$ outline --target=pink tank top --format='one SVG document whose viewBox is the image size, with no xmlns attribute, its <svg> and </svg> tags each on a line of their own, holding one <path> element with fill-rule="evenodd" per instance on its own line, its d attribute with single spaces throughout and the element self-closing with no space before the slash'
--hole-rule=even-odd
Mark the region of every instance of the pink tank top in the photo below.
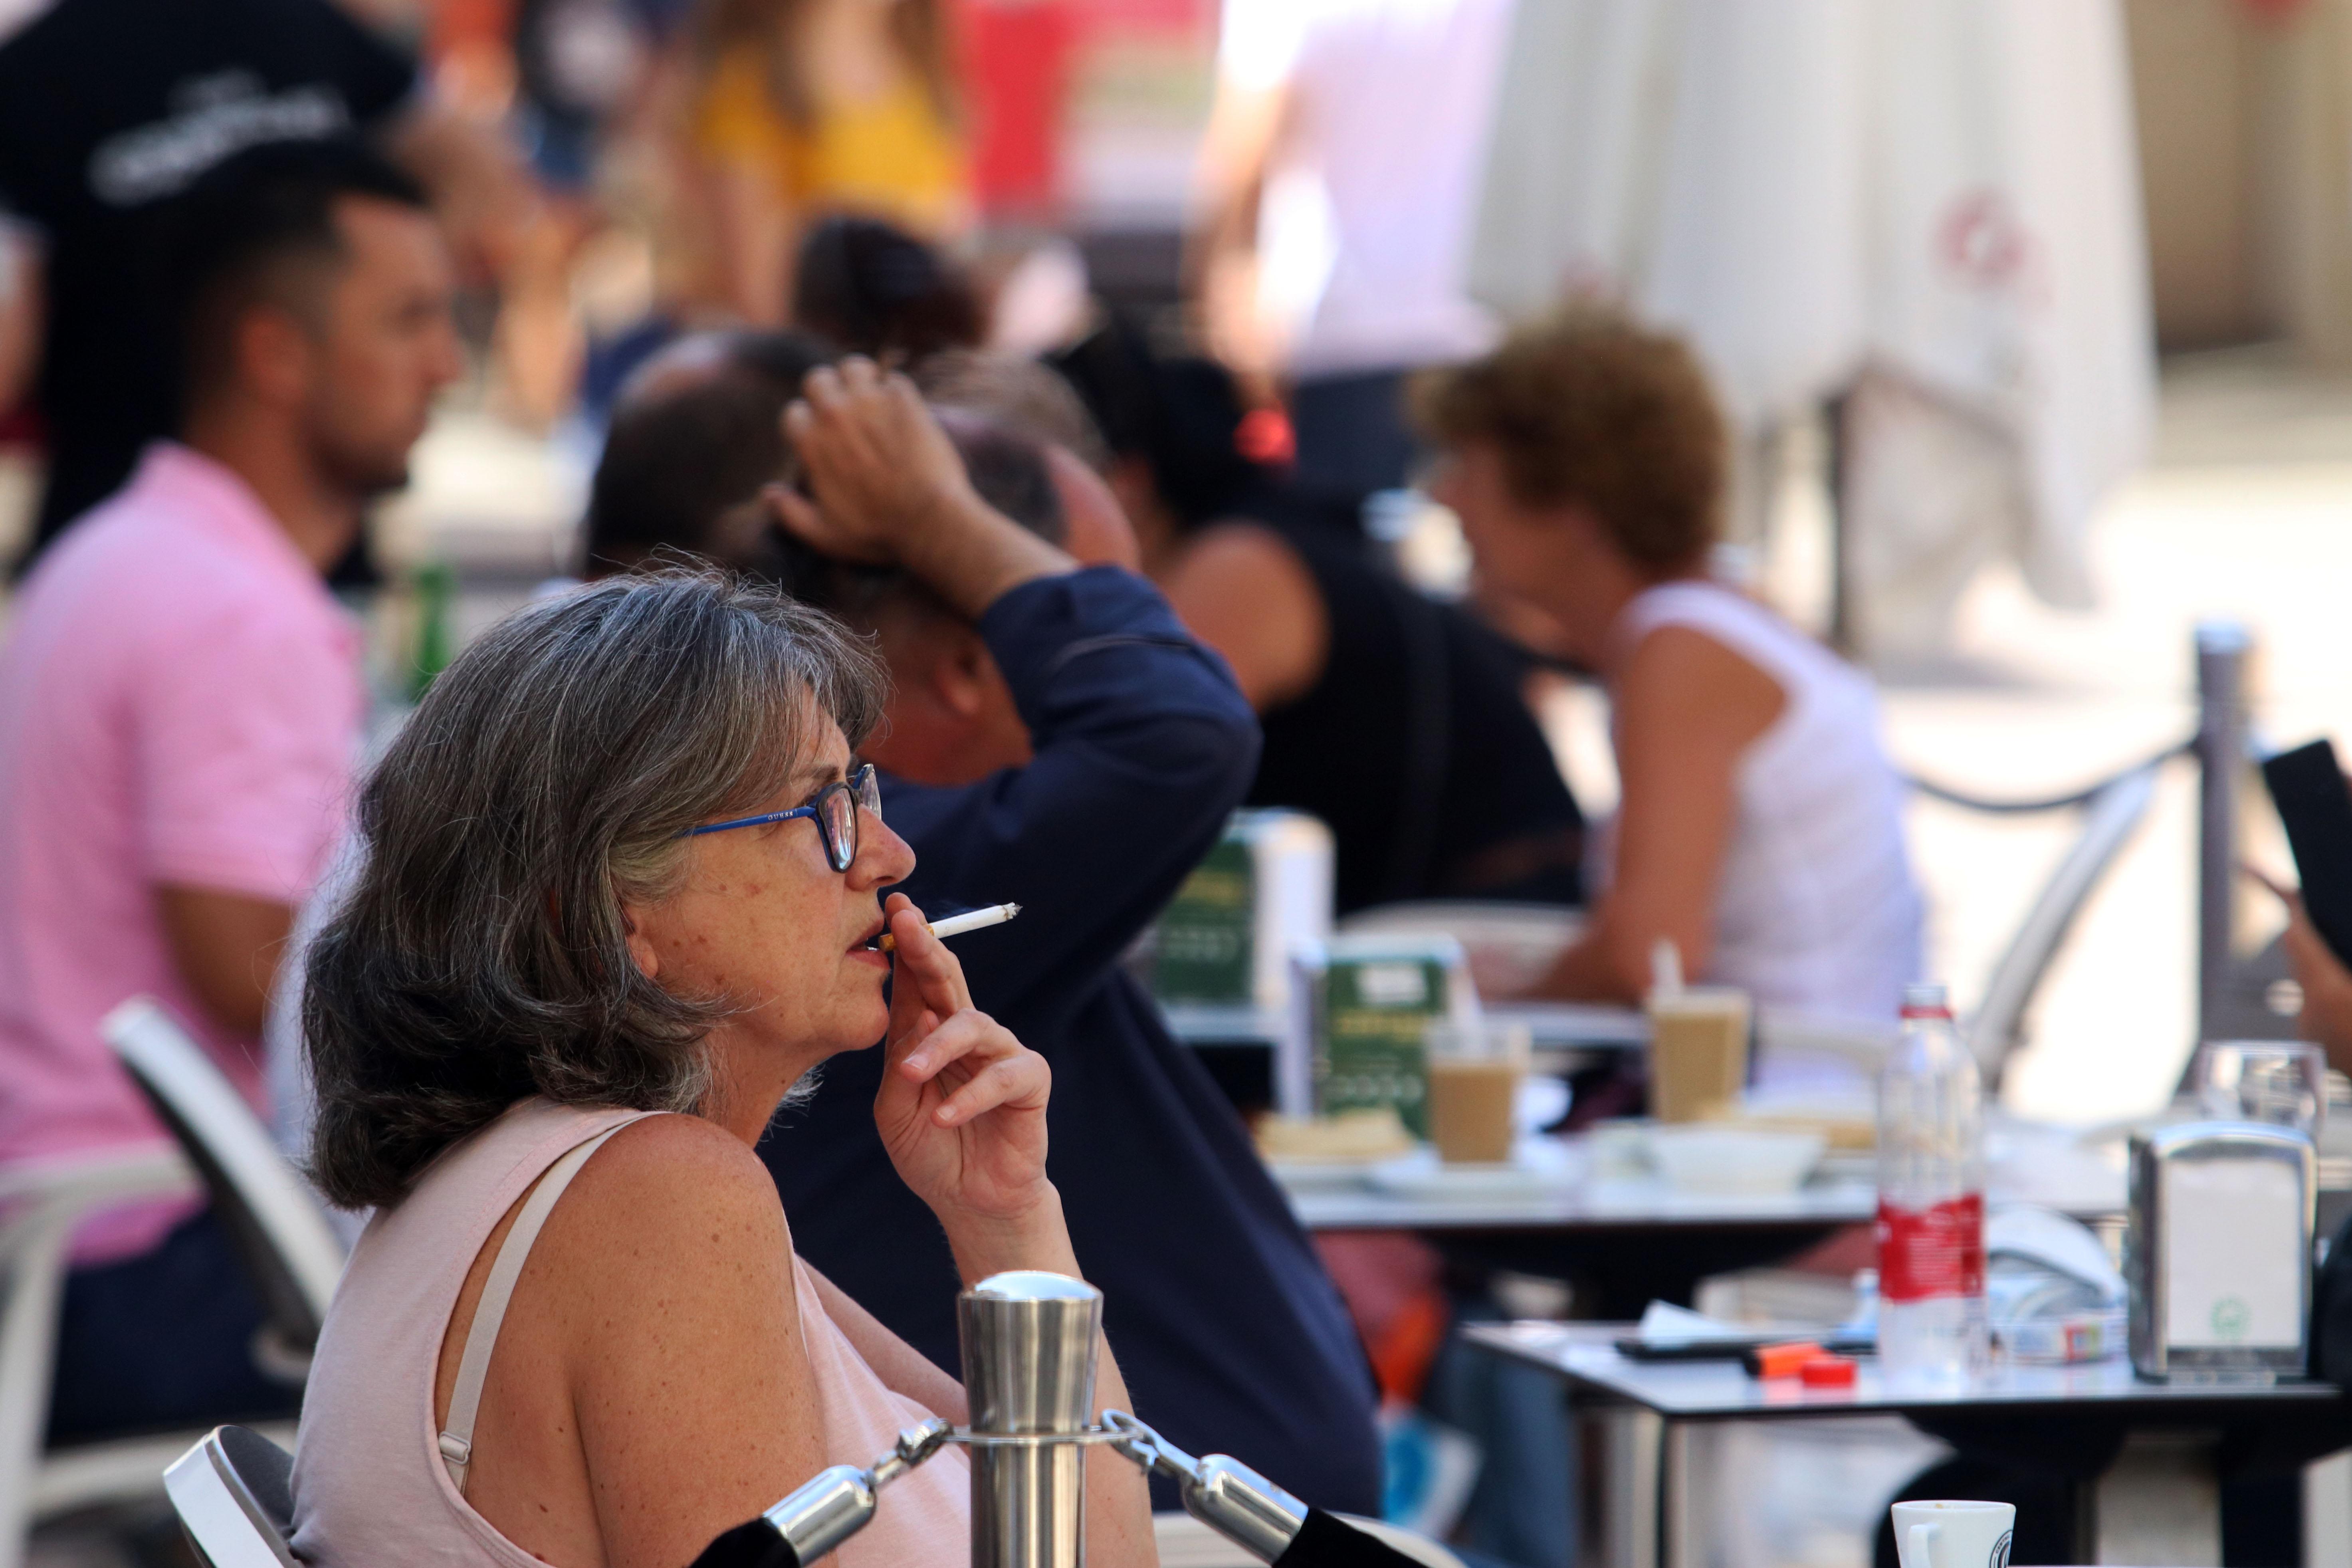
<svg viewBox="0 0 2352 1568">
<path fill-rule="evenodd" d="M 322 1331 L 303 1402 L 293 1477 L 296 1556 L 321 1568 L 389 1563 L 543 1568 L 466 1502 L 443 1459 L 432 1399 L 443 1338 L 466 1276 L 497 1223 L 536 1180 L 573 1148 L 649 1113 L 561 1106 L 534 1098 L 437 1159 L 402 1204 L 375 1215 L 352 1254 Z M 824 1462 L 867 1465 L 888 1449 L 898 1431 L 934 1414 L 886 1387 L 824 1310 L 813 1279 L 796 1257 L 793 1265 L 800 1321 L 823 1417 Z M 961 1563 L 969 1561 L 969 1464 L 962 1449 L 950 1447 L 887 1489 L 874 1522 L 834 1554 L 841 1568 Z"/>
</svg>

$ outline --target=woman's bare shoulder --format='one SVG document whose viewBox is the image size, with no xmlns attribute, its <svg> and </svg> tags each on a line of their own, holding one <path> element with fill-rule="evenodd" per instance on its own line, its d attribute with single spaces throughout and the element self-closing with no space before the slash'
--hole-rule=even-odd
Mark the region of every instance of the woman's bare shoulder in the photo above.
<svg viewBox="0 0 2352 1568">
<path fill-rule="evenodd" d="M 1235 594 L 1258 601 L 1316 596 L 1317 591 L 1312 576 L 1296 548 L 1273 529 L 1242 517 L 1211 522 L 1193 538 L 1175 574 L 1177 581 L 1225 595 Z"/>
<path fill-rule="evenodd" d="M 1312 574 L 1296 548 L 1272 529 L 1245 520 L 1231 520 L 1212 524 L 1198 534 L 1163 585 L 1171 605 L 1192 631 L 1228 660 L 1246 697 L 1261 712 L 1301 696 L 1320 679 L 1328 650 L 1328 611 Z"/>
<path fill-rule="evenodd" d="M 514 1311 L 535 1331 L 498 1353 L 520 1352 L 512 1371 L 542 1392 L 515 1394 L 511 1415 L 552 1426 L 562 1463 L 580 1467 L 608 1563 L 680 1562 L 733 1520 L 745 1518 L 824 1463 L 824 1415 L 802 1341 L 789 1243 L 774 1184 L 751 1148 L 712 1123 L 666 1114 L 630 1123 L 591 1156 L 555 1209 L 519 1286 Z M 527 1519 L 541 1500 L 528 1495 L 513 1506 Z"/>
<path fill-rule="evenodd" d="M 780 1258 L 790 1256 L 783 1215 L 773 1180 L 751 1146 L 710 1121 L 691 1115 L 667 1114 L 646 1117 L 615 1132 L 582 1169 L 551 1217 L 548 1237 L 559 1246 L 582 1243 L 608 1257 L 625 1253 L 646 1264 L 691 1270 L 730 1265 L 747 1248 Z"/>
<path fill-rule="evenodd" d="M 1619 682 L 1621 701 L 1654 701 L 1666 708 L 1732 709 L 1762 715 L 1768 724 L 1786 697 L 1780 683 L 1771 674 L 1727 643 L 1698 626 L 1670 622 L 1647 632 L 1633 647 Z"/>
</svg>

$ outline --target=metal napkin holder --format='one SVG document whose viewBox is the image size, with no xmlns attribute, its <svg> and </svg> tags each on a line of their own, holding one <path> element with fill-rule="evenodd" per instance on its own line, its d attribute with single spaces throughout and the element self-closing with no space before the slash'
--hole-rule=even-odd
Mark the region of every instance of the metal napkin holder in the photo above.
<svg viewBox="0 0 2352 1568">
<path fill-rule="evenodd" d="M 843 1464 L 824 1470 L 748 1524 L 721 1536 L 697 1562 L 697 1568 L 778 1564 L 780 1543 L 793 1564 L 812 1565 L 872 1521 L 879 1492 L 952 1443 L 971 1450 L 971 1568 L 1077 1568 L 1083 1561 L 1083 1448 L 1101 1445 L 1176 1484 L 1187 1512 L 1255 1556 L 1270 1563 L 1286 1551 L 1307 1522 L 1307 1505 L 1225 1455 L 1194 1459 L 1129 1414 L 1106 1408 L 1098 1425 L 1089 1421 L 1103 1298 L 1097 1289 L 1064 1275 L 1027 1271 L 994 1275 L 958 1298 L 970 1426 L 958 1428 L 937 1417 L 899 1432 L 892 1449 L 864 1468 Z"/>
<path fill-rule="evenodd" d="M 2131 1139 L 2128 1222 L 2125 1258 L 2131 1359 L 2139 1377 L 2152 1382 L 2265 1384 L 2305 1371 L 2312 1294 L 2315 1156 L 2310 1138 L 2289 1127 L 2253 1122 L 2199 1121 L 2163 1128 Z"/>
</svg>

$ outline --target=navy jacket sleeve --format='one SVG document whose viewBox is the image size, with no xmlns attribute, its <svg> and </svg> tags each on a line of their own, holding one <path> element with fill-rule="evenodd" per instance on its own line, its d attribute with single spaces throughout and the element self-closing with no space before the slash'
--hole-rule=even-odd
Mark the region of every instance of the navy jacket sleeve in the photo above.
<svg viewBox="0 0 2352 1568">
<path fill-rule="evenodd" d="M 1071 973 L 1100 973 L 1136 939 L 1211 846 L 1254 777 L 1260 746 L 1256 720 L 1223 660 L 1184 630 L 1160 595 L 1140 577 L 1107 566 L 1027 583 L 1002 595 L 979 626 L 1031 732 L 1034 761 L 970 788 L 937 789 L 898 782 L 886 795 L 885 815 L 925 846 L 908 891 L 936 916 L 990 902 L 1020 902 L 1019 921 L 961 939 L 981 1007 L 1001 1016 L 1022 1012 L 1035 1026 L 1045 988 L 1058 983 L 1074 1004 L 1084 989 L 1066 984 Z"/>
</svg>

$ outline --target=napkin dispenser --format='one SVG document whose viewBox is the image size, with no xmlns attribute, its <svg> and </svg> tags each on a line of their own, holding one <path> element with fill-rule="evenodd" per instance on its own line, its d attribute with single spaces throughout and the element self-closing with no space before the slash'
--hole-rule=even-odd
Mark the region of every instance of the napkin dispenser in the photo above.
<svg viewBox="0 0 2352 1568">
<path fill-rule="evenodd" d="M 1331 934 L 1335 849 L 1330 829 L 1311 815 L 1282 809 L 1246 809 L 1235 812 L 1220 841 L 1183 883 L 1160 918 L 1151 937 L 1151 988 L 1182 1039 L 1262 1043 L 1271 1048 L 1270 1086 L 1273 1110 L 1303 1117 L 1314 1109 L 1310 1001 L 1299 988 L 1291 958 L 1296 950 L 1316 948 Z"/>
<path fill-rule="evenodd" d="M 1468 1027 L 1481 1021 L 1482 1012 L 1462 942 L 1444 933 L 1381 932 L 1345 935 L 1294 951 L 1293 963 L 1311 1007 L 1313 1107 L 1318 1115 L 1384 1108 L 1393 1110 L 1414 1138 L 1428 1138 L 1426 1039 L 1429 1024 L 1442 1017 Z"/>
<path fill-rule="evenodd" d="M 2129 1289 L 2127 1339 L 2137 1375 L 2151 1382 L 2265 1382 L 2305 1372 L 2312 1289 L 2315 1157 L 2310 1139 L 2293 1129 L 2250 1122 L 2192 1122 L 2166 1128 L 2132 1139 L 2125 1273 Z"/>
</svg>

